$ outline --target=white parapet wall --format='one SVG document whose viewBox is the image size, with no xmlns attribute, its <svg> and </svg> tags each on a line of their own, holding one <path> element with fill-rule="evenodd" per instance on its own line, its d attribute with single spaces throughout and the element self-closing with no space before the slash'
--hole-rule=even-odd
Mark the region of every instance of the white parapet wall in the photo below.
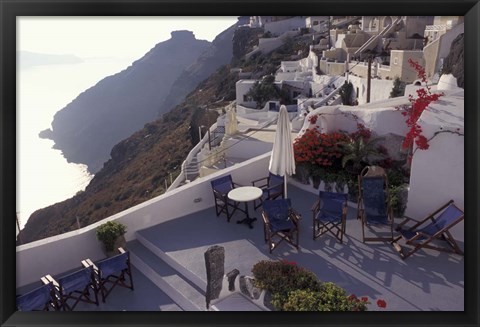
<svg viewBox="0 0 480 327">
<path fill-rule="evenodd" d="M 213 206 L 213 198 L 210 181 L 223 175 L 230 174 L 235 182 L 244 185 L 250 185 L 251 181 L 268 175 L 269 153 L 264 154 L 202 178 L 196 180 L 164 194 L 114 215 L 96 223 L 78 230 L 22 245 L 16 248 L 16 288 L 36 282 L 40 282 L 40 278 L 47 274 L 55 275 L 81 267 L 81 260 L 88 258 L 95 261 L 104 257 L 100 244 L 95 237 L 95 229 L 101 224 L 112 219 L 127 225 L 127 233 L 124 237 L 129 241 L 136 238 L 136 231 L 144 229 L 166 221 L 172 220 Z"/>
</svg>

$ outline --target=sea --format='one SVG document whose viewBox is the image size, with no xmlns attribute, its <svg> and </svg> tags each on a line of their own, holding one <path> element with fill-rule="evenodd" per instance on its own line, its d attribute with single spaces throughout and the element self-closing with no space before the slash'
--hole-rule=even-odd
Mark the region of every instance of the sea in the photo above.
<svg viewBox="0 0 480 327">
<path fill-rule="evenodd" d="M 104 78 L 119 72 L 131 65 L 132 61 L 125 58 L 88 58 L 79 63 L 71 64 L 54 64 L 25 67 L 17 67 L 16 157 L 17 161 L 16 174 L 16 208 L 18 220 L 17 230 L 24 227 L 32 213 L 39 209 L 44 208 L 72 197 L 85 188 L 93 177 L 88 171 L 86 166 L 82 164 L 68 163 L 61 151 L 53 149 L 54 141 L 39 138 L 39 133 L 43 130 L 50 128 L 55 114 L 73 100 L 81 93 L 91 87 Z"/>
</svg>

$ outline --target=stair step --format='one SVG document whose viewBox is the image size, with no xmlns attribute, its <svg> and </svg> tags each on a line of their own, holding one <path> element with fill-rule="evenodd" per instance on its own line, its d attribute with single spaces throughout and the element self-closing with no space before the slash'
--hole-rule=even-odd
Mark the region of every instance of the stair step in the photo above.
<svg viewBox="0 0 480 327">
<path fill-rule="evenodd" d="M 203 311 L 205 307 L 205 291 L 190 281 L 142 244 L 137 239 L 128 243 L 128 248 L 131 252 L 133 265 L 143 273 L 165 292 L 180 308 L 186 311 Z M 159 308 L 162 310 L 166 310 L 166 308 Z"/>
</svg>

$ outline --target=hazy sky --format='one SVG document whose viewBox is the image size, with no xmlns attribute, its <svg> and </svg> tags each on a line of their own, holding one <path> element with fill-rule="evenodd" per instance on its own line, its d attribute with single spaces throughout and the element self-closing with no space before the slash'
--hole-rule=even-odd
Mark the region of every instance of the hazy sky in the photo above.
<svg viewBox="0 0 480 327">
<path fill-rule="evenodd" d="M 73 54 L 82 58 L 115 56 L 126 58 L 137 59 L 141 57 L 158 43 L 170 38 L 170 32 L 176 30 L 188 30 L 193 31 L 197 39 L 212 41 L 216 36 L 237 21 L 237 17 L 227 17 L 219 16 L 211 17 L 199 16 L 181 17 L 161 16 L 143 17 L 49 17 L 45 16 L 33 17 L 23 16 L 17 18 L 17 50 L 54 54 Z"/>
</svg>

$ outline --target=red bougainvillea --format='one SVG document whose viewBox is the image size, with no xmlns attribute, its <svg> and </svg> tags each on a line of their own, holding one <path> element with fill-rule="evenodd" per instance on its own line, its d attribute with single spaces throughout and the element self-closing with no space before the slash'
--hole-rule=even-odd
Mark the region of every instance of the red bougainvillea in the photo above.
<svg viewBox="0 0 480 327">
<path fill-rule="evenodd" d="M 313 115 L 309 117 L 308 120 L 311 124 L 316 124 L 318 117 L 318 115 Z"/>
<path fill-rule="evenodd" d="M 357 123 L 357 131 L 350 133 L 350 137 L 355 140 L 361 137 L 363 138 L 364 142 L 368 142 L 372 134 L 372 132 L 371 130 L 367 128 L 361 123 Z"/>
<path fill-rule="evenodd" d="M 426 87 L 416 90 L 418 97 L 414 99 L 412 95 L 409 95 L 409 100 L 411 104 L 402 114 L 407 117 L 406 123 L 409 129 L 406 135 L 402 145 L 404 149 L 408 149 L 415 143 L 419 149 L 425 150 L 429 148 L 428 140 L 426 138 L 422 133 L 421 127 L 417 123 L 424 110 L 426 110 L 430 103 L 437 101 L 439 97 L 443 95 L 442 93 L 431 93 L 430 89 L 427 84 Z M 425 69 L 418 63 L 409 58 L 408 62 L 417 72 L 418 77 L 421 78 L 422 82 L 426 84 L 427 80 Z"/>
</svg>

